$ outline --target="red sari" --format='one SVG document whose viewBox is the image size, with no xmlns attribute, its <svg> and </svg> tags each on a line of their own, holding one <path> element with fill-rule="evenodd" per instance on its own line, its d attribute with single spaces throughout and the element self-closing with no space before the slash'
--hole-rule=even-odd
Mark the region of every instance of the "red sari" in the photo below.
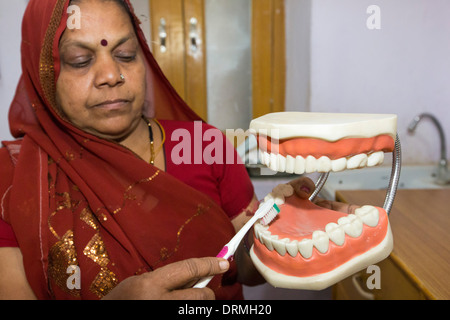
<svg viewBox="0 0 450 320">
<path fill-rule="evenodd" d="M 79 130 L 61 118 L 55 110 L 55 85 L 60 69 L 58 42 L 66 27 L 68 0 L 31 0 L 24 15 L 22 41 L 22 76 L 10 112 L 10 126 L 14 137 L 22 139 L 19 153 L 15 143 L 7 144 L 14 163 L 13 181 L 2 199 L 2 218 L 12 226 L 23 255 L 26 274 L 33 291 L 39 299 L 98 299 L 103 297 L 121 281 L 130 276 L 147 272 L 174 262 L 194 257 L 215 256 L 235 232 L 224 211 L 208 197 L 142 160 L 129 150 L 114 142 L 104 140 Z M 154 110 L 157 118 L 172 120 L 199 120 L 198 116 L 183 102 L 164 76 L 150 52 L 136 17 L 132 12 L 133 22 L 148 65 L 148 110 Z M 218 299 L 242 298 L 241 285 L 235 281 L 236 269 L 233 263 L 228 273 L 214 278 L 210 285 Z M 81 289 L 71 283 L 71 270 L 79 270 L 81 277 Z M 131 12 L 132 8 L 128 0 L 124 0 Z"/>
</svg>

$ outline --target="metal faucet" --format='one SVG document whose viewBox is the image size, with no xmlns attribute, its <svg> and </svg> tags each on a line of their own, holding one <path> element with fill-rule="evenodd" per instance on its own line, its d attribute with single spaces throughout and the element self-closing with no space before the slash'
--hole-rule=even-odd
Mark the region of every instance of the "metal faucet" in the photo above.
<svg viewBox="0 0 450 320">
<path fill-rule="evenodd" d="M 440 138 L 440 151 L 441 155 L 440 156 L 440 160 L 438 164 L 438 170 L 437 174 L 436 183 L 440 185 L 444 185 L 450 183 L 450 178 L 448 174 L 448 163 L 447 158 L 446 143 L 445 134 L 442 126 L 438 120 L 434 115 L 428 113 L 424 113 L 415 117 L 408 127 L 408 132 L 414 133 L 419 122 L 424 118 L 428 118 L 434 123 L 438 130 Z"/>
</svg>

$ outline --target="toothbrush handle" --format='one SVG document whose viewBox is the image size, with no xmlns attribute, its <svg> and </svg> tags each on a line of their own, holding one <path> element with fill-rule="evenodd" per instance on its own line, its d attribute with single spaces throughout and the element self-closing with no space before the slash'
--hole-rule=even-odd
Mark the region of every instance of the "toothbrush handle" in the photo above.
<svg viewBox="0 0 450 320">
<path fill-rule="evenodd" d="M 234 254 L 239 244 L 244 237 L 247 232 L 251 229 L 256 221 L 261 218 L 269 212 L 275 204 L 273 200 L 269 200 L 264 203 L 256 212 L 254 216 L 242 227 L 228 244 L 224 246 L 216 257 L 227 259 Z M 197 282 L 192 288 L 204 288 L 211 280 L 214 276 L 210 276 L 202 279 Z"/>
<path fill-rule="evenodd" d="M 196 283 L 193 287 L 194 288 L 203 288 L 207 286 L 214 276 L 210 276 L 203 278 Z M 229 250 L 228 246 L 224 246 L 217 256 L 215 257 L 220 258 L 228 259 L 230 255 L 229 254 Z"/>
<path fill-rule="evenodd" d="M 212 280 L 213 276 L 211 276 L 203 278 L 196 283 L 193 287 L 194 288 L 204 288 L 208 285 L 211 280 Z"/>
</svg>

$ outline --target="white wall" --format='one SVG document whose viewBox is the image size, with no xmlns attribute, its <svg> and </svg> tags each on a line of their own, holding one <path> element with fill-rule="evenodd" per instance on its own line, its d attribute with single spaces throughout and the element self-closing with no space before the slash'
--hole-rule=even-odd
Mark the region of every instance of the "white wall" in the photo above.
<svg viewBox="0 0 450 320">
<path fill-rule="evenodd" d="M 136 14 L 139 19 L 140 19 L 141 23 L 141 27 L 144 32 L 148 44 L 151 38 L 151 33 L 150 16 L 149 1 L 147 0 L 130 0 L 134 8 Z"/>
<path fill-rule="evenodd" d="M 290 36 L 288 40 L 288 77 L 287 100 L 291 105 L 298 101 L 309 101 L 307 106 L 301 103 L 287 107 L 292 110 L 308 110 L 316 112 L 352 112 L 375 113 L 395 113 L 399 115 L 399 132 L 403 147 L 404 163 L 425 163 L 436 162 L 439 156 L 439 144 L 437 130 L 427 121 L 419 126 L 415 136 L 408 135 L 406 127 L 416 114 L 426 111 L 433 113 L 440 119 L 448 134 L 450 134 L 450 40 L 450 20 L 448 16 L 450 9 L 450 0 L 338 0 L 287 0 L 287 32 Z M 367 8 L 375 3 L 381 10 L 381 30 L 369 30 L 366 26 L 366 21 L 370 15 L 366 13 Z M 305 14 L 303 10 L 308 9 L 311 21 L 309 39 L 300 38 L 296 40 L 299 28 L 306 28 L 295 18 Z M 309 71 L 299 67 L 292 52 L 301 52 L 300 57 L 309 54 Z M 300 89 L 306 83 L 309 87 L 302 97 Z M 450 135 L 446 145 L 450 151 Z"/>
<path fill-rule="evenodd" d="M 251 0 L 205 0 L 206 35 L 208 96 L 208 122 L 222 130 L 236 128 L 247 129 L 251 120 L 252 90 L 251 35 Z"/>
<path fill-rule="evenodd" d="M 9 129 L 8 118 L 8 110 L 16 89 L 17 84 L 21 73 L 20 56 L 21 28 L 22 17 L 28 1 L 24 0 L 8 1 L 10 0 L 0 0 L 0 141 L 5 140 L 12 139 Z"/>
</svg>

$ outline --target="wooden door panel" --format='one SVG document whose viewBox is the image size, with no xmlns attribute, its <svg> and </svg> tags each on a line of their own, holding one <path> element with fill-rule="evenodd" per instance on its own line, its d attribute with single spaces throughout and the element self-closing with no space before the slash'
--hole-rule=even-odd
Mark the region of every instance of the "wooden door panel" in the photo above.
<svg viewBox="0 0 450 320">
<path fill-rule="evenodd" d="M 185 58 L 184 35 L 183 12 L 183 0 L 150 0 L 151 21 L 152 33 L 152 51 L 154 56 L 164 73 L 181 97 L 185 98 Z M 165 48 L 162 47 L 160 34 L 163 30 L 164 27 L 166 35 Z M 165 28 L 163 25 L 163 20 L 165 23 Z"/>
<path fill-rule="evenodd" d="M 207 98 L 206 89 L 207 85 L 206 64 L 205 28 L 204 7 L 204 0 L 184 0 L 184 25 L 186 56 L 186 64 L 185 82 L 186 92 L 185 99 L 192 109 L 204 119 L 207 120 Z"/>
<path fill-rule="evenodd" d="M 285 35 L 284 0 L 254 0 L 252 6 L 252 31 L 253 95 L 253 117 L 255 118 L 268 113 L 281 111 L 285 111 Z"/>
</svg>

